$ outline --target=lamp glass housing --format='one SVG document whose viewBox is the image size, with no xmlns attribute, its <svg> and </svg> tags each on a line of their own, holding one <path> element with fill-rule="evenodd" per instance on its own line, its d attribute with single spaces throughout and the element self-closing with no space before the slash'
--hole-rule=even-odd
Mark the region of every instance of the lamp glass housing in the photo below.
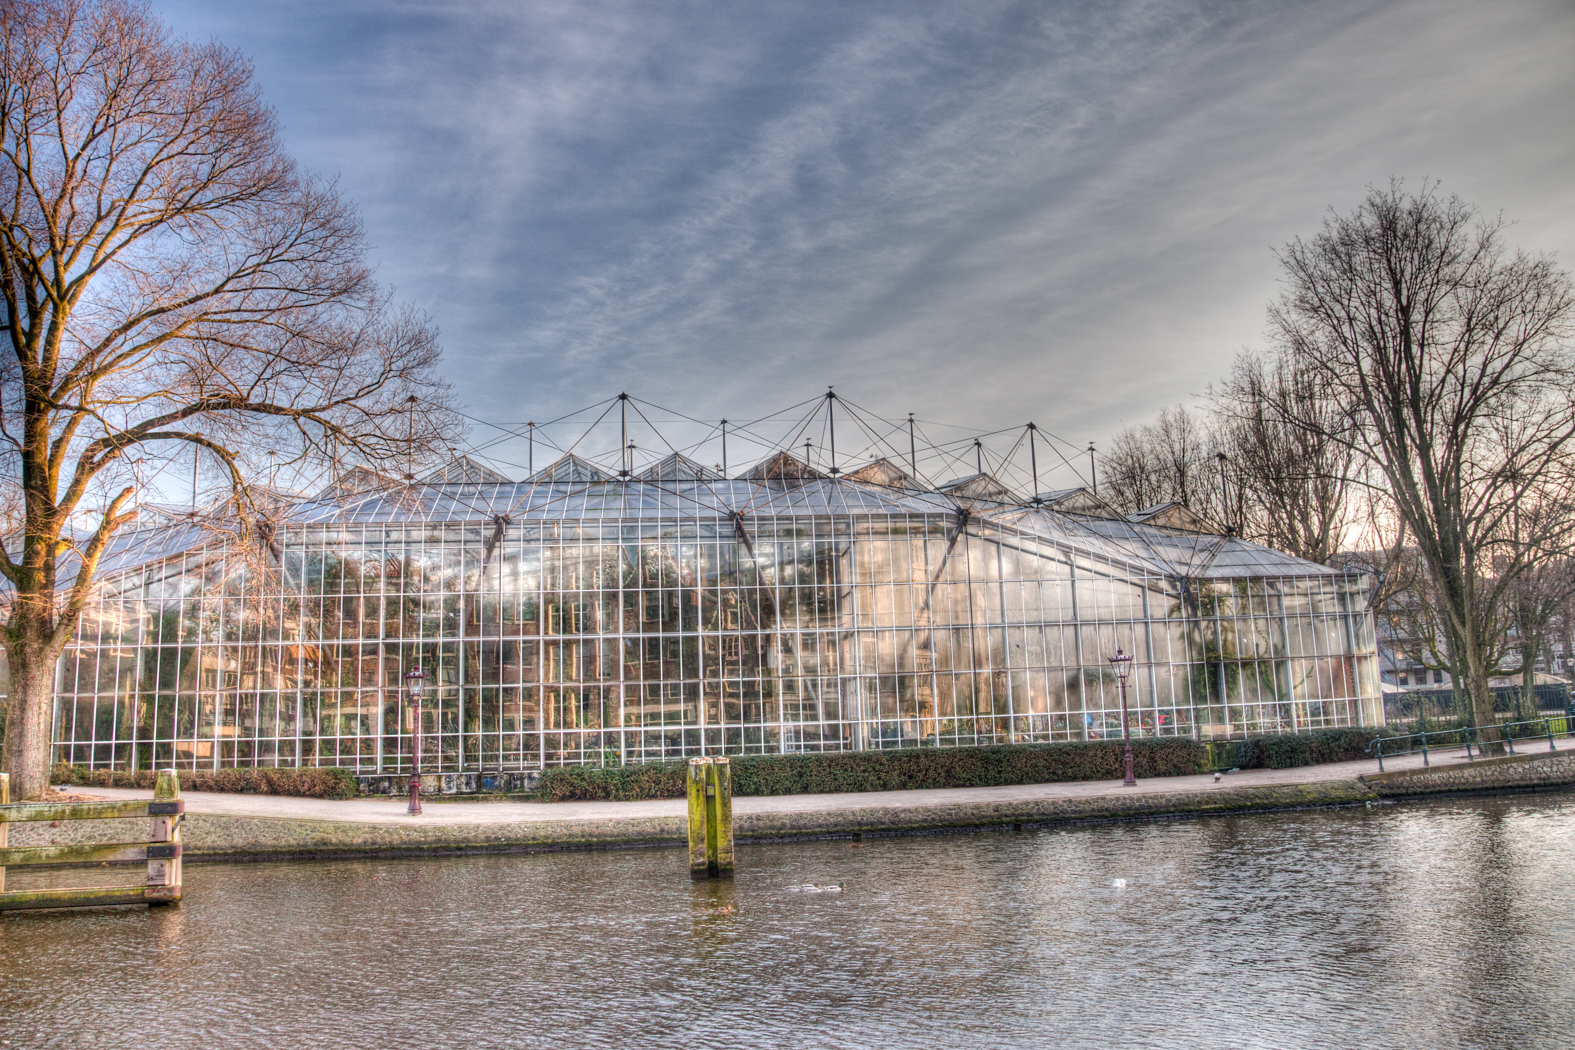
<svg viewBox="0 0 1575 1050">
<path fill-rule="evenodd" d="M 1130 654 L 1126 654 L 1118 647 L 1117 654 L 1109 658 L 1118 679 L 1125 681 L 1130 675 L 1133 658 Z"/>
</svg>

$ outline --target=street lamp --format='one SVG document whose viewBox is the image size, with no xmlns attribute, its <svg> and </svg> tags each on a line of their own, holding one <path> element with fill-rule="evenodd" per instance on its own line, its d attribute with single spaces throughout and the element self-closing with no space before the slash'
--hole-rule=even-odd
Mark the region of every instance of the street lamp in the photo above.
<svg viewBox="0 0 1575 1050">
<path fill-rule="evenodd" d="M 418 665 L 404 676 L 413 714 L 413 768 L 409 786 L 409 799 L 408 813 L 418 815 L 422 812 L 420 797 L 421 729 L 421 704 L 424 682 L 428 676 Z"/>
<path fill-rule="evenodd" d="M 1130 738 L 1127 701 L 1126 683 L 1131 671 L 1133 657 L 1129 654 L 1125 654 L 1118 645 L 1117 654 L 1109 658 L 1118 681 L 1121 702 L 1122 726 L 1124 746 L 1125 777 L 1123 782 L 1124 786 L 1135 786 L 1134 761 Z"/>
</svg>

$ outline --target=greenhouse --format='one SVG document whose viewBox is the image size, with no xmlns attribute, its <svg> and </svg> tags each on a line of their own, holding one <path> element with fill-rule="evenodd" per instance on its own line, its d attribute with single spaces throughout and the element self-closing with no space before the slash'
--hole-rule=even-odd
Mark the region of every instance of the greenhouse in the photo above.
<svg viewBox="0 0 1575 1050">
<path fill-rule="evenodd" d="M 610 471 L 570 454 L 518 483 L 464 458 L 419 482 L 360 489 L 346 480 L 311 498 L 293 497 L 243 536 L 217 517 L 146 512 L 102 562 L 100 587 L 59 667 L 55 759 L 96 767 L 340 766 L 366 773 L 409 771 L 415 718 L 420 717 L 424 771 L 485 771 L 668 760 L 705 754 L 789 753 L 1118 738 L 1121 702 L 1109 659 L 1120 649 L 1136 658 L 1127 685 L 1132 734 L 1214 738 L 1381 722 L 1369 580 L 1211 531 L 1176 504 L 1122 517 L 1084 488 L 1020 497 L 985 472 L 939 486 L 920 483 L 887 458 L 850 473 L 824 473 L 783 452 L 736 477 L 673 454 L 638 474 Z M 404 676 L 418 666 L 429 676 L 418 714 L 404 688 Z"/>
</svg>

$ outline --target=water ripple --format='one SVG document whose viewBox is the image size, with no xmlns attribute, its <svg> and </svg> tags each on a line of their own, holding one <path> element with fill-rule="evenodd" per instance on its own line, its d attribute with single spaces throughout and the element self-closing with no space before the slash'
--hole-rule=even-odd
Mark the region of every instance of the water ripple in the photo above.
<svg viewBox="0 0 1575 1050">
<path fill-rule="evenodd" d="M 679 851 L 187 867 L 187 900 L 179 910 L 12 916 L 0 922 L 0 1035 L 13 1047 L 247 1046 L 458 1047 L 1015 1047 L 1268 1048 L 1331 1046 L 1538 1048 L 1565 1046 L 1575 999 L 1575 803 L 1559 800 L 1491 800 L 1010 833 L 742 847 L 735 882 L 690 884 Z"/>
</svg>

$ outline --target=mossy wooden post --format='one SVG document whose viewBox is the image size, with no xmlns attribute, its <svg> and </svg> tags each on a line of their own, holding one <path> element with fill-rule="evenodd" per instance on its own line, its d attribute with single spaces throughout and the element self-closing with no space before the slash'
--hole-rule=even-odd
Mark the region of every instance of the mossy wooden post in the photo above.
<svg viewBox="0 0 1575 1050">
<path fill-rule="evenodd" d="M 0 805 L 8 805 L 10 801 L 9 794 L 9 774 L 0 772 Z M 0 851 L 8 847 L 8 822 L 0 822 Z M 0 893 L 5 891 L 5 867 L 0 864 Z"/>
<path fill-rule="evenodd" d="M 689 761 L 687 784 L 688 816 L 688 831 L 690 874 L 693 879 L 703 879 L 708 876 L 709 870 L 707 826 L 708 822 L 706 789 L 707 785 L 706 769 L 711 760 L 702 758 L 694 758 Z"/>
<path fill-rule="evenodd" d="M 731 802 L 730 765 L 727 758 L 715 758 L 706 768 L 707 873 L 712 877 L 732 878 L 734 873 L 734 847 Z"/>
<path fill-rule="evenodd" d="M 180 793 L 178 773 L 173 768 L 158 771 L 154 802 L 149 805 L 150 825 L 145 896 L 150 905 L 177 902 L 181 896 L 181 808 L 178 804 Z"/>
</svg>

